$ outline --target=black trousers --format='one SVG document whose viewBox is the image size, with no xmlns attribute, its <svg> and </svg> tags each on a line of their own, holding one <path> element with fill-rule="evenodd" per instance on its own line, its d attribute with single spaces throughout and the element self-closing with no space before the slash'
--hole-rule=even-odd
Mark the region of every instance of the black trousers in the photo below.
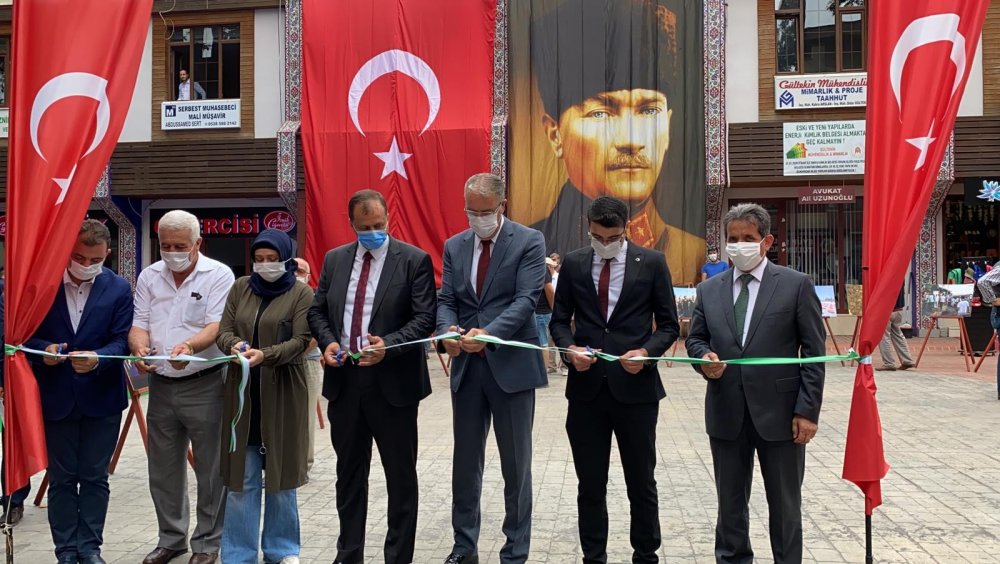
<svg viewBox="0 0 1000 564">
<path fill-rule="evenodd" d="M 716 532 L 716 561 L 720 564 L 751 564 L 754 560 L 749 537 L 749 503 L 751 491 L 755 450 L 759 459 L 768 504 L 770 540 L 775 564 L 799 564 L 802 559 L 801 488 L 804 476 L 805 446 L 796 444 L 792 441 L 765 441 L 759 436 L 747 410 L 739 436 L 733 441 L 710 438 L 718 500 L 718 514 Z"/>
<path fill-rule="evenodd" d="M 418 404 L 397 408 L 386 401 L 371 374 L 365 369 L 350 364 L 336 369 L 336 377 L 345 379 L 336 400 L 329 404 L 328 412 L 333 446 L 337 456 L 337 478 L 336 485 L 337 507 L 340 523 L 336 562 L 351 564 L 363 562 L 368 501 L 368 486 L 373 440 L 377 445 L 386 477 L 388 500 L 388 529 L 384 546 L 384 561 L 388 564 L 408 564 L 413 560 L 418 508 L 418 488 L 416 466 Z"/>
<path fill-rule="evenodd" d="M 641 404 L 622 404 L 613 397 L 605 381 L 599 393 L 592 401 L 570 400 L 566 425 L 578 481 L 578 513 L 580 538 L 585 563 L 607 563 L 608 559 L 606 548 L 608 535 L 607 488 L 611 446 L 611 434 L 615 435 L 619 448 L 631 512 L 630 539 L 633 548 L 632 563 L 658 563 L 657 551 L 662 543 L 658 514 L 658 501 L 654 472 L 656 460 L 655 435 L 659 405 L 657 401 Z"/>
<path fill-rule="evenodd" d="M 47 470 L 49 479 L 48 502 L 48 518 L 57 557 L 74 559 L 99 555 L 103 541 L 103 533 L 109 502 L 108 468 L 118 437 L 122 417 L 121 413 L 98 418 L 82 415 L 77 408 L 63 420 L 44 422 L 49 463 Z"/>
</svg>

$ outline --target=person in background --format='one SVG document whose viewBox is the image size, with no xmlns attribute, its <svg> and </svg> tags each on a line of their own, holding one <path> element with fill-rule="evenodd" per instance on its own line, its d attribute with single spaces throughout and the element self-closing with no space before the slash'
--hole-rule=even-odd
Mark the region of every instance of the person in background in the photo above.
<svg viewBox="0 0 1000 564">
<path fill-rule="evenodd" d="M 228 490 L 222 539 L 222 560 L 227 564 L 257 564 L 259 548 L 263 550 L 264 561 L 297 564 L 301 545 L 296 489 L 307 482 L 308 426 L 312 422 L 304 354 L 311 339 L 307 316 L 313 297 L 311 289 L 296 280 L 297 263 L 294 259 L 292 240 L 284 231 L 267 228 L 257 236 L 251 246 L 254 273 L 236 280 L 228 296 L 216 343 L 220 350 L 247 358 L 250 366 L 249 381 L 242 393 L 243 414 L 236 420 L 241 382 L 238 371 L 231 369 L 225 385 L 221 461 L 222 476 Z M 263 537 L 260 528 L 262 489 L 264 494 Z"/>
<path fill-rule="evenodd" d="M 540 343 L 541 347 L 548 347 L 550 342 L 548 328 L 552 315 L 552 308 L 554 301 L 554 289 L 551 278 L 551 274 L 552 268 L 548 261 L 552 259 L 546 259 L 546 277 L 536 306 L 534 315 Z M 557 355 L 547 350 L 542 352 L 544 362 L 547 367 L 547 373 L 552 374 L 558 372 L 555 359 Z"/>
<path fill-rule="evenodd" d="M 728 268 L 728 262 L 720 260 L 717 249 L 710 249 L 707 255 L 707 261 L 703 266 L 701 272 L 701 281 L 703 282 L 716 275 L 726 271 Z"/>
<path fill-rule="evenodd" d="M 308 381 L 309 399 L 308 405 L 311 412 L 316 409 L 322 388 L 323 382 L 323 374 L 322 355 L 315 338 L 311 338 L 305 357 L 305 363 Z M 295 274 L 297 281 L 309 286 L 311 275 L 311 266 L 304 258 L 295 258 L 297 267 Z M 308 445 L 307 470 L 311 471 L 314 462 L 316 422 L 310 418 Z"/>
<path fill-rule="evenodd" d="M 181 69 L 179 72 L 178 94 L 177 101 L 187 101 L 199 99 L 207 99 L 207 93 L 201 85 L 190 78 L 187 70 Z"/>
<path fill-rule="evenodd" d="M 979 290 L 984 304 L 989 304 L 992 306 L 990 319 L 992 326 L 996 331 L 1000 331 L 1000 297 L 998 297 L 997 286 L 1000 282 L 1000 262 L 998 262 L 983 276 L 977 282 L 977 286 Z M 998 388 L 997 395 L 999 401 L 1000 399 L 1000 361 L 997 364 L 997 384 Z"/>
<path fill-rule="evenodd" d="M 884 335 L 879 346 L 882 362 L 881 366 L 874 369 L 878 371 L 894 371 L 898 369 L 893 357 L 893 347 L 895 349 L 900 361 L 899 369 L 906 370 L 914 367 L 914 363 L 905 338 L 900 327 L 903 320 L 903 311 L 905 307 L 905 283 L 900 290 L 893 310 L 890 315 Z M 959 315 L 963 315 L 961 311 L 961 303 L 959 309 Z"/>
<path fill-rule="evenodd" d="M 546 259 L 547 274 L 551 279 L 552 292 L 554 305 L 554 297 L 557 286 L 561 264 L 561 258 L 558 253 L 553 252 Z M 561 355 L 552 351 L 548 351 L 547 372 L 551 374 L 557 373 L 561 375 L 567 375 L 567 370 L 566 365 L 562 361 Z M 551 333 L 546 325 L 545 330 L 549 343 L 554 343 Z M 545 297 L 545 292 L 539 298 L 540 303 Z"/>
<path fill-rule="evenodd" d="M 188 564 L 212 564 L 217 560 L 222 530 L 224 487 L 219 465 L 222 421 L 224 363 L 171 361 L 150 363 L 138 361 L 134 364 L 140 372 L 150 373 L 148 412 L 148 470 L 150 490 L 159 526 L 158 546 L 143 559 L 143 564 L 164 564 L 187 552 L 190 515 L 187 479 L 187 453 L 190 446 L 193 450 L 197 483 L 197 523 L 190 540 L 192 555 Z M 234 280 L 232 270 L 226 265 L 201 254 L 200 224 L 197 217 L 183 210 L 172 210 L 161 218 L 157 227 L 161 259 L 140 272 L 135 289 L 135 314 L 129 337 L 130 350 L 135 357 L 154 354 L 199 356 L 205 360 L 222 356 L 216 340 L 227 297 Z"/>
</svg>

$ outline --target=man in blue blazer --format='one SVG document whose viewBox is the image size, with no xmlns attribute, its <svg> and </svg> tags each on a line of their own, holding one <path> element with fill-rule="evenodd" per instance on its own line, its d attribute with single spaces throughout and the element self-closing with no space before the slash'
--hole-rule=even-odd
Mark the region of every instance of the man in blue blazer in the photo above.
<svg viewBox="0 0 1000 564">
<path fill-rule="evenodd" d="M 121 360 L 74 357 L 81 354 L 128 355 L 127 337 L 133 318 L 132 288 L 128 282 L 102 266 L 109 252 L 110 232 L 101 222 L 88 219 L 82 224 L 60 288 L 48 313 L 26 347 L 54 352 L 69 352 L 70 358 L 34 357 L 32 362 L 41 395 L 49 463 L 48 517 L 58 563 L 104 563 L 100 551 L 109 498 L 108 467 L 117 440 L 123 411 L 127 405 L 127 393 Z"/>
<path fill-rule="evenodd" d="M 541 352 L 522 348 L 486 346 L 472 337 L 484 335 L 536 344 L 540 343 L 533 314 L 545 279 L 545 244 L 541 233 L 504 218 L 505 188 L 501 179 L 493 174 L 476 174 L 465 185 L 465 207 L 471 228 L 451 238 L 445 243 L 442 285 L 437 316 L 437 334 L 454 331 L 465 332 L 462 341 L 442 341 L 452 359 L 451 376 L 454 436 L 452 520 L 456 543 L 445 564 L 477 564 L 477 548 L 480 525 L 480 502 L 486 440 L 492 417 L 501 461 L 506 513 L 502 528 L 507 540 L 500 550 L 501 563 L 524 563 L 528 558 L 532 498 L 531 477 L 531 447 L 536 388 L 548 385 Z"/>
</svg>

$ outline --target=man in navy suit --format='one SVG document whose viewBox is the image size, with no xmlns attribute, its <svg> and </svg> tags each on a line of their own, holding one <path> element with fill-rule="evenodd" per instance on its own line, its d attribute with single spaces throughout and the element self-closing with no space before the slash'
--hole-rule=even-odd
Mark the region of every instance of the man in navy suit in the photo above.
<svg viewBox="0 0 1000 564">
<path fill-rule="evenodd" d="M 534 313 L 545 279 L 545 252 L 543 234 L 504 218 L 505 188 L 501 178 L 491 174 L 476 174 L 465 185 L 465 205 L 470 227 L 445 243 L 442 284 L 437 315 L 437 333 L 464 331 L 464 339 L 442 341 L 449 355 L 454 358 L 451 369 L 454 440 L 452 521 L 456 543 L 445 564 L 474 564 L 478 562 L 477 546 L 481 520 L 480 505 L 486 439 L 492 419 L 496 421 L 495 432 L 504 480 L 505 516 L 502 529 L 507 538 L 499 553 L 501 564 L 525 563 L 529 552 L 532 498 L 531 475 L 532 431 L 536 388 L 547 385 L 547 378 L 540 352 L 521 348 L 488 346 L 472 338 L 481 334 L 538 345 L 539 339 Z"/>
<path fill-rule="evenodd" d="M 109 502 L 108 467 L 117 439 L 127 395 L 121 360 L 89 358 L 78 355 L 128 355 L 127 337 L 133 318 L 132 290 L 128 282 L 102 265 L 109 252 L 110 232 L 100 221 L 88 219 L 82 224 L 65 273 L 62 286 L 44 320 L 25 346 L 54 353 L 69 352 L 70 358 L 35 357 L 32 361 L 41 396 L 48 453 L 49 501 L 48 517 L 58 563 L 104 563 L 101 555 L 102 535 Z"/>
</svg>

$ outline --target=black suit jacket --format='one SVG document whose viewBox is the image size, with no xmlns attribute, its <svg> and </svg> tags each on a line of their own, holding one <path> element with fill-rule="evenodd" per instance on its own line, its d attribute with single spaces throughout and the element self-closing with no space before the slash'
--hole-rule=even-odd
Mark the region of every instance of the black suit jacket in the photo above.
<svg viewBox="0 0 1000 564">
<path fill-rule="evenodd" d="M 733 293 L 734 268 L 697 285 L 697 299 L 686 344 L 688 356 L 699 358 L 712 351 L 724 360 L 738 358 L 820 356 L 825 355 L 825 332 L 820 303 L 810 278 L 794 270 L 768 263 L 763 273 L 744 346 L 737 342 Z M 748 410 L 759 436 L 768 441 L 792 440 L 791 421 L 796 414 L 818 423 L 825 375 L 825 365 L 820 363 L 798 365 L 728 366 L 720 379 L 709 379 L 706 397 L 706 426 L 710 437 L 735 441 L 744 423 L 744 414 Z"/>
<path fill-rule="evenodd" d="M 679 326 L 670 274 L 662 253 L 641 247 L 630 242 L 626 252 L 625 276 L 620 296 L 609 320 L 605 321 L 599 309 L 598 296 L 592 273 L 594 251 L 589 247 L 574 251 L 564 258 L 557 287 L 550 331 L 557 346 L 563 348 L 573 345 L 591 347 L 617 356 L 634 349 L 645 348 L 650 356 L 661 356 L 679 336 Z M 570 363 L 566 394 L 568 400 L 591 400 L 599 393 L 603 377 L 607 378 L 611 393 L 619 402 L 631 404 L 655 402 L 666 396 L 656 364 L 650 362 L 637 374 L 628 374 L 620 364 L 599 360 L 586 371 L 579 374 Z"/>
<path fill-rule="evenodd" d="M 429 337 L 434 329 L 436 294 L 433 267 L 429 254 L 391 237 L 376 291 L 369 328 L 371 334 L 383 338 L 387 346 Z M 347 293 L 357 246 L 356 242 L 329 251 L 326 255 L 314 301 L 308 315 L 309 324 L 322 352 L 331 342 L 339 342 L 343 327 L 343 316 L 348 298 Z M 367 371 L 375 378 L 383 395 L 390 404 L 399 407 L 415 404 L 430 394 L 431 390 L 424 346 L 416 345 L 387 349 L 385 358 L 375 366 L 355 369 Z M 343 373 L 340 368 L 326 366 L 323 393 L 331 401 L 336 398 L 343 383 Z"/>
</svg>

